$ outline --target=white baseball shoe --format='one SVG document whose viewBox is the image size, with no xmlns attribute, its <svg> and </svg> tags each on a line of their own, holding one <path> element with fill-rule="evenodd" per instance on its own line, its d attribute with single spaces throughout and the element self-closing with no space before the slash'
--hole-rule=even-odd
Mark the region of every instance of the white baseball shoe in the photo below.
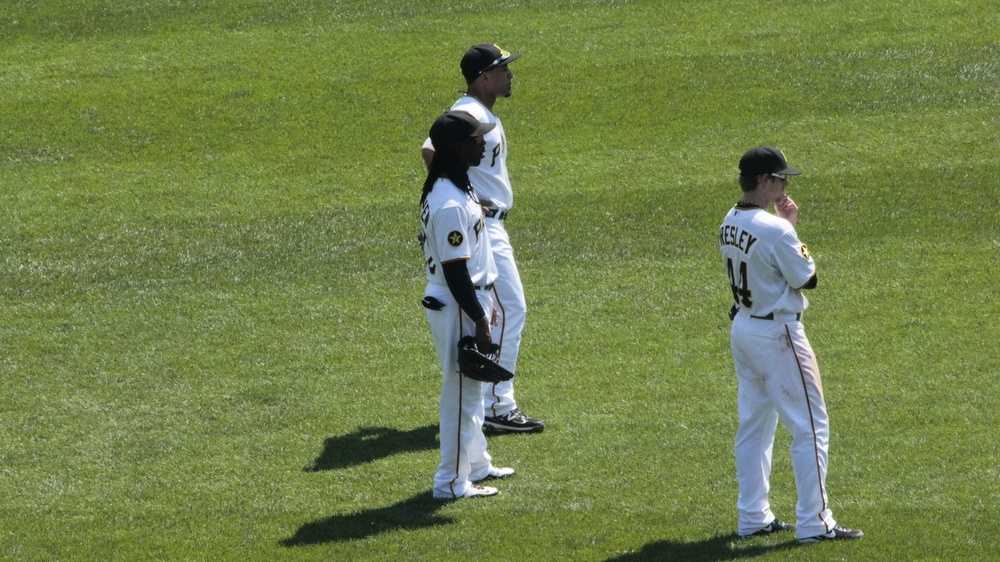
<svg viewBox="0 0 1000 562">
<path fill-rule="evenodd" d="M 502 467 L 490 466 L 486 475 L 478 478 L 473 478 L 470 480 L 474 483 L 482 482 L 486 480 L 507 478 L 515 473 L 515 469 L 511 467 Z"/>
<path fill-rule="evenodd" d="M 463 498 L 486 497 L 493 496 L 499 493 L 499 489 L 489 486 L 482 486 L 473 484 L 464 495 Z"/>
<path fill-rule="evenodd" d="M 454 496 L 450 494 L 439 494 L 435 492 L 431 495 L 435 500 L 444 501 L 452 501 L 464 498 L 487 497 L 496 495 L 500 492 L 494 487 L 471 484 L 466 493 L 460 496 Z"/>
</svg>

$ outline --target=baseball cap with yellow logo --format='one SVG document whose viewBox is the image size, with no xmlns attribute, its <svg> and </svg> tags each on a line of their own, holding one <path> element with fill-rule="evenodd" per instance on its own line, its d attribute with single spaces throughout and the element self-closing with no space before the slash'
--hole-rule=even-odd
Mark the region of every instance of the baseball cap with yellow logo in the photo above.
<svg viewBox="0 0 1000 562">
<path fill-rule="evenodd" d="M 520 53 L 512 53 L 503 49 L 496 44 L 482 43 L 469 48 L 461 59 L 460 66 L 466 81 L 470 84 L 483 73 L 493 68 L 507 64 L 521 57 Z"/>
</svg>

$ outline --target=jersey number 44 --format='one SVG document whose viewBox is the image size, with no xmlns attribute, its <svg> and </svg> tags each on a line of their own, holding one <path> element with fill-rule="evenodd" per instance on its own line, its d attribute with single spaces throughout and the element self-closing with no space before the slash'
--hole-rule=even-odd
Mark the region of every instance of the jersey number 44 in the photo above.
<svg viewBox="0 0 1000 562">
<path fill-rule="evenodd" d="M 747 263 L 743 261 L 739 261 L 738 272 L 738 279 L 732 258 L 727 258 L 727 269 L 730 280 L 732 293 L 735 302 L 737 306 L 741 305 L 748 308 L 752 306 L 751 292 L 748 285 L 748 280 Z"/>
</svg>

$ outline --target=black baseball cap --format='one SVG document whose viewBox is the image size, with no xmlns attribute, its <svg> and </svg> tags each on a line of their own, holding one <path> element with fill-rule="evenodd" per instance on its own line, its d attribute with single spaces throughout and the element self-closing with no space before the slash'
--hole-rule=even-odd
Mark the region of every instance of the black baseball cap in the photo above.
<svg viewBox="0 0 1000 562">
<path fill-rule="evenodd" d="M 511 53 L 494 44 L 482 43 L 469 48 L 461 59 L 460 66 L 466 81 L 470 84 L 483 73 L 493 68 L 510 63 L 520 57 L 520 53 Z"/>
<path fill-rule="evenodd" d="M 761 174 L 781 174 L 789 176 L 797 176 L 802 173 L 796 168 L 789 166 L 783 153 L 778 149 L 765 146 L 753 148 L 745 152 L 741 158 L 739 163 L 740 175 L 752 177 Z"/>
<path fill-rule="evenodd" d="M 469 138 L 487 133 L 495 127 L 495 123 L 487 123 L 479 121 L 467 111 L 453 110 L 444 113 L 435 120 L 431 127 L 429 135 L 435 149 L 439 150 L 446 146 L 450 146 Z"/>
</svg>

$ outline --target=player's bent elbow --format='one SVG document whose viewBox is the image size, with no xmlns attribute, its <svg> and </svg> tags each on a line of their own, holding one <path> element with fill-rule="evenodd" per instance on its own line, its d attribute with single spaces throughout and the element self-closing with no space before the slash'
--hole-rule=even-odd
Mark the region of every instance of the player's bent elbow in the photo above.
<svg viewBox="0 0 1000 562">
<path fill-rule="evenodd" d="M 800 290 L 815 289 L 818 284 L 818 279 L 817 274 L 814 273 L 805 284 L 798 288 Z"/>
</svg>

